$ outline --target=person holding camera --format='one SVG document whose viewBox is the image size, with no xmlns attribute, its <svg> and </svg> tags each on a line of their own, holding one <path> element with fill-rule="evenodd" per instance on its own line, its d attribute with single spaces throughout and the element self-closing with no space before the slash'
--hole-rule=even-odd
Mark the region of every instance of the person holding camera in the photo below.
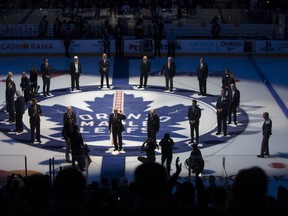
<svg viewBox="0 0 288 216">
<path fill-rule="evenodd" d="M 189 173 L 191 169 L 192 171 L 192 173 L 196 173 L 198 176 L 204 169 L 204 160 L 202 156 L 202 154 L 197 144 L 193 144 L 192 146 L 192 150 L 188 159 L 186 159 L 186 162 L 185 162 L 189 169 Z"/>
<path fill-rule="evenodd" d="M 157 144 L 155 139 L 151 138 L 147 138 L 143 143 L 141 147 L 141 151 L 145 152 L 146 153 L 146 157 L 140 156 L 138 158 L 139 161 L 143 163 L 154 162 L 156 162 L 156 157 L 155 152 L 156 148 L 160 148 L 159 147 Z"/>
</svg>

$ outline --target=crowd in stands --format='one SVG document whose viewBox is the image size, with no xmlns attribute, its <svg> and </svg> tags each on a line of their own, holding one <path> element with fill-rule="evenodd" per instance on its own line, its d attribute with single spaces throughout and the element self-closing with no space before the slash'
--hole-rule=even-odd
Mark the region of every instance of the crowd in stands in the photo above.
<svg viewBox="0 0 288 216">
<path fill-rule="evenodd" d="M 25 178 L 20 175 L 14 174 L 7 179 L 7 183 L 0 192 L 0 210 L 2 215 L 9 216 L 41 216 L 80 215 L 84 216 L 101 214 L 146 215 L 179 214 L 190 212 L 192 215 L 202 214 L 207 215 L 225 215 L 230 216 L 247 214 L 251 212 L 257 213 L 262 215 L 277 216 L 287 215 L 288 201 L 288 190 L 283 186 L 279 186 L 277 195 L 274 197 L 267 195 L 268 181 L 265 171 L 258 167 L 252 167 L 240 170 L 237 174 L 231 186 L 217 184 L 213 175 L 209 176 L 209 185 L 205 187 L 201 176 L 197 171 L 195 174 L 195 181 L 188 181 L 180 182 L 178 178 L 182 170 L 182 165 L 177 157 L 175 165 L 176 169 L 175 173 L 171 175 L 167 175 L 165 167 L 156 162 L 149 162 L 139 165 L 134 172 L 134 179 L 129 182 L 125 177 L 119 179 L 102 177 L 100 181 L 95 180 L 90 183 L 88 183 L 84 175 L 77 169 L 71 167 L 60 170 L 52 182 L 49 176 L 44 174 L 33 174 Z"/>
<path fill-rule="evenodd" d="M 46 9 L 53 9 L 61 11 L 61 16 L 58 12 L 58 17 L 51 17 L 51 12 L 44 16 L 49 19 L 49 29 L 53 25 L 54 34 L 47 35 L 40 34 L 39 37 L 54 37 L 58 38 L 67 34 L 73 35 L 74 38 L 100 38 L 103 34 L 103 30 L 104 20 L 109 19 L 114 31 L 118 22 L 122 23 L 124 36 L 133 36 L 138 39 L 147 37 L 151 38 L 153 29 L 148 29 L 161 18 L 166 23 L 172 23 L 172 20 L 176 21 L 178 26 L 182 26 L 184 22 L 188 22 L 193 19 L 192 15 L 196 15 L 199 8 L 206 8 L 219 10 L 219 24 L 234 23 L 238 23 L 240 21 L 234 21 L 222 14 L 221 9 L 237 9 L 241 10 L 251 18 L 251 23 L 255 22 L 262 23 L 277 23 L 277 16 L 278 12 L 285 12 L 288 7 L 288 3 L 280 0 L 275 1 L 257 0 L 235 1 L 234 0 L 228 1 L 206 0 L 202 1 L 196 0 L 157 0 L 159 1 L 143 0 L 136 1 L 130 0 L 108 0 L 110 1 L 98 0 L 83 1 L 81 0 L 63 0 L 59 1 L 53 0 L 27 0 L 17 2 L 16 0 L 12 1 L 4 1 L 0 6 L 2 8 L 1 15 L 9 14 L 10 9 L 14 8 L 37 9 L 45 10 Z M 103 21 L 100 27 L 88 21 L 91 19 Z M 120 15 L 132 15 L 134 19 L 129 21 L 129 26 L 126 19 Z M 93 16 L 86 17 L 85 12 L 92 9 L 94 12 Z M 62 35 L 55 34 L 55 24 L 58 29 L 62 28 Z M 149 18 L 143 13 L 143 9 L 149 10 Z M 111 18 L 117 16 L 118 21 L 112 23 Z M 185 13 L 185 21 L 181 21 Z M 212 20 L 215 14 L 210 14 Z M 211 21 L 204 21 L 202 22 L 207 24 Z M 220 33 L 214 33 L 214 34 L 218 37 Z M 23 14 L 23 19 L 28 15 Z M 148 24 L 143 21 L 149 20 Z M 55 20 L 54 25 L 51 20 Z M 130 23 L 134 23 L 132 28 Z M 164 16 L 167 12 L 167 16 Z"/>
</svg>

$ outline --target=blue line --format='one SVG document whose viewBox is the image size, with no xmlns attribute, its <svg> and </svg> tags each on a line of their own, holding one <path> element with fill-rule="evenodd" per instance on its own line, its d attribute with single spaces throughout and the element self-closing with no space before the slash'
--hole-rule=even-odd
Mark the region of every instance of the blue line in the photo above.
<svg viewBox="0 0 288 216">
<path fill-rule="evenodd" d="M 125 156 L 121 156 L 123 157 L 102 157 L 102 164 L 101 173 L 101 177 L 118 178 L 118 179 L 124 176 L 125 176 Z"/>
<path fill-rule="evenodd" d="M 266 86 L 276 101 L 277 103 L 280 107 L 284 114 L 285 114 L 286 118 L 288 118 L 288 110 L 285 104 L 275 90 L 267 78 L 254 60 L 251 55 L 248 55 L 248 58 L 258 74 L 262 81 Z"/>
</svg>

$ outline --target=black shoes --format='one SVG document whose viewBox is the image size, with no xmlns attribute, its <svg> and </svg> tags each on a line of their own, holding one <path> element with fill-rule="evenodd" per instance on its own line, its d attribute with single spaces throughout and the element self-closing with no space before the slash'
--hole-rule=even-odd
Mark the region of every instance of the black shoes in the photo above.
<svg viewBox="0 0 288 216">
<path fill-rule="evenodd" d="M 226 137 L 227 136 L 227 132 L 224 132 L 223 135 L 224 136 Z M 222 132 L 217 132 L 216 135 L 220 135 L 221 133 Z"/>
<path fill-rule="evenodd" d="M 37 141 L 40 145 L 42 141 L 41 140 L 37 140 Z M 35 140 L 31 140 L 31 143 L 34 144 Z"/>
<path fill-rule="evenodd" d="M 270 156 L 270 154 L 269 153 L 265 153 L 263 154 L 257 155 L 257 157 L 262 158 L 264 158 L 266 156 Z"/>
</svg>

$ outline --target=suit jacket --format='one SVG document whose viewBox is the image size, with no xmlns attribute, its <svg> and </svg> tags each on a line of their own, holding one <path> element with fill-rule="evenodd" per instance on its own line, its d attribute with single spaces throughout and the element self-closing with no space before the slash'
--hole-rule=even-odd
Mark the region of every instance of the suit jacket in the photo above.
<svg viewBox="0 0 288 216">
<path fill-rule="evenodd" d="M 164 76 L 169 76 L 167 77 L 173 78 L 175 76 L 176 72 L 176 63 L 172 61 L 169 69 L 168 66 L 168 62 L 165 63 L 162 68 L 161 73 L 162 74 L 164 74 Z"/>
<path fill-rule="evenodd" d="M 51 76 L 52 69 L 50 65 L 49 64 L 46 68 L 45 63 L 42 63 L 41 66 L 41 73 L 43 78 L 50 78 Z"/>
<path fill-rule="evenodd" d="M 229 98 L 230 106 L 234 107 L 238 107 L 240 103 L 240 91 L 237 89 L 235 89 L 234 97 L 232 93 L 234 92 L 230 89 L 229 88 L 227 97 Z"/>
<path fill-rule="evenodd" d="M 147 131 L 158 132 L 160 128 L 160 120 L 158 115 L 156 114 L 155 113 L 152 117 L 149 113 L 148 115 L 147 126 Z"/>
<path fill-rule="evenodd" d="M 151 65 L 150 61 L 148 61 L 145 63 L 144 63 L 143 59 L 140 63 L 140 73 L 143 74 L 149 74 L 151 70 Z"/>
<path fill-rule="evenodd" d="M 11 82 L 13 87 L 15 90 L 16 92 L 16 87 L 15 83 L 12 78 L 11 78 L 8 76 L 7 75 L 6 82 L 6 90 L 8 87 L 8 83 L 10 83 Z"/>
<path fill-rule="evenodd" d="M 104 64 L 104 60 L 102 57 L 99 61 L 99 72 L 102 73 L 102 72 L 109 73 L 109 66 L 110 62 L 109 59 L 106 59 Z M 106 71 L 102 70 L 105 68 L 106 68 Z"/>
<path fill-rule="evenodd" d="M 70 75 L 73 75 L 77 74 L 76 71 L 76 69 L 74 61 L 70 63 Z M 82 66 L 80 62 L 78 62 L 78 74 L 81 75 L 82 75 Z"/>
<path fill-rule="evenodd" d="M 227 89 L 229 89 L 229 85 L 228 82 L 230 78 L 230 73 L 228 72 L 224 72 L 222 75 L 222 88 L 226 90 Z"/>
<path fill-rule="evenodd" d="M 35 72 L 31 71 L 30 72 L 29 80 L 31 85 L 31 86 L 35 86 L 36 88 L 38 80 L 38 75 L 36 71 Z"/>
<path fill-rule="evenodd" d="M 40 117 L 42 114 L 41 106 L 38 104 L 37 104 L 34 106 L 33 104 L 29 106 L 28 110 L 28 114 L 30 117 L 30 118 L 29 122 L 33 124 L 34 123 L 40 122 Z"/>
<path fill-rule="evenodd" d="M 82 134 L 76 129 L 74 128 L 72 132 L 70 138 L 71 142 L 72 158 L 73 156 L 75 157 L 76 155 L 78 161 L 77 162 L 81 161 L 81 156 L 83 156 L 81 151 L 84 146 L 84 142 Z"/>
<path fill-rule="evenodd" d="M 229 105 L 230 101 L 229 103 L 229 98 L 225 96 L 225 98 L 224 96 L 222 101 L 222 96 L 219 96 L 216 103 L 217 114 L 223 115 L 227 115 L 227 113 Z M 218 112 L 218 109 L 222 109 L 222 112 Z"/>
<path fill-rule="evenodd" d="M 24 90 L 29 87 L 30 87 L 29 79 L 26 75 L 25 77 L 21 77 L 20 88 L 21 86 L 22 90 Z"/>
<path fill-rule="evenodd" d="M 11 88 L 7 87 L 9 88 L 7 88 L 5 93 L 6 97 L 6 102 L 9 103 L 9 104 L 14 106 L 14 98 L 16 91 L 16 90 L 13 86 L 13 84 Z"/>
<path fill-rule="evenodd" d="M 198 79 L 207 79 L 208 73 L 208 66 L 204 61 L 202 68 L 201 67 L 199 63 L 197 70 L 197 75 Z"/>
<path fill-rule="evenodd" d="M 7 76 L 6 81 L 6 89 L 5 93 L 6 101 L 7 101 L 8 94 L 7 96 L 8 90 L 8 83 L 10 83 L 11 81 L 12 85 L 13 91 L 16 92 L 16 87 L 15 83 L 11 78 Z"/>
<path fill-rule="evenodd" d="M 71 123 L 68 121 L 72 121 L 70 122 L 75 125 L 76 123 L 76 115 L 73 111 L 72 114 L 69 116 L 67 112 L 65 112 L 63 116 L 63 125 L 67 124 L 65 123 Z"/>
<path fill-rule="evenodd" d="M 269 118 L 268 118 L 264 120 L 262 127 L 262 134 L 265 136 L 270 136 L 272 133 L 272 120 Z"/>
<path fill-rule="evenodd" d="M 199 120 L 201 116 L 201 110 L 198 106 L 194 107 L 194 110 L 192 106 L 190 106 L 188 110 L 188 117 L 189 121 L 194 121 L 195 123 L 199 123 Z"/>
<path fill-rule="evenodd" d="M 114 113 L 112 113 L 111 115 L 110 113 L 109 120 L 109 131 L 113 131 L 116 130 L 118 132 L 123 132 L 125 130 L 124 125 L 123 126 L 122 120 L 125 120 L 126 118 L 126 116 L 122 113 L 123 114 L 117 113 L 115 118 L 114 116 Z"/>
<path fill-rule="evenodd" d="M 15 101 L 15 110 L 16 114 L 23 115 L 24 113 L 24 98 L 21 96 L 19 96 Z"/>
</svg>

